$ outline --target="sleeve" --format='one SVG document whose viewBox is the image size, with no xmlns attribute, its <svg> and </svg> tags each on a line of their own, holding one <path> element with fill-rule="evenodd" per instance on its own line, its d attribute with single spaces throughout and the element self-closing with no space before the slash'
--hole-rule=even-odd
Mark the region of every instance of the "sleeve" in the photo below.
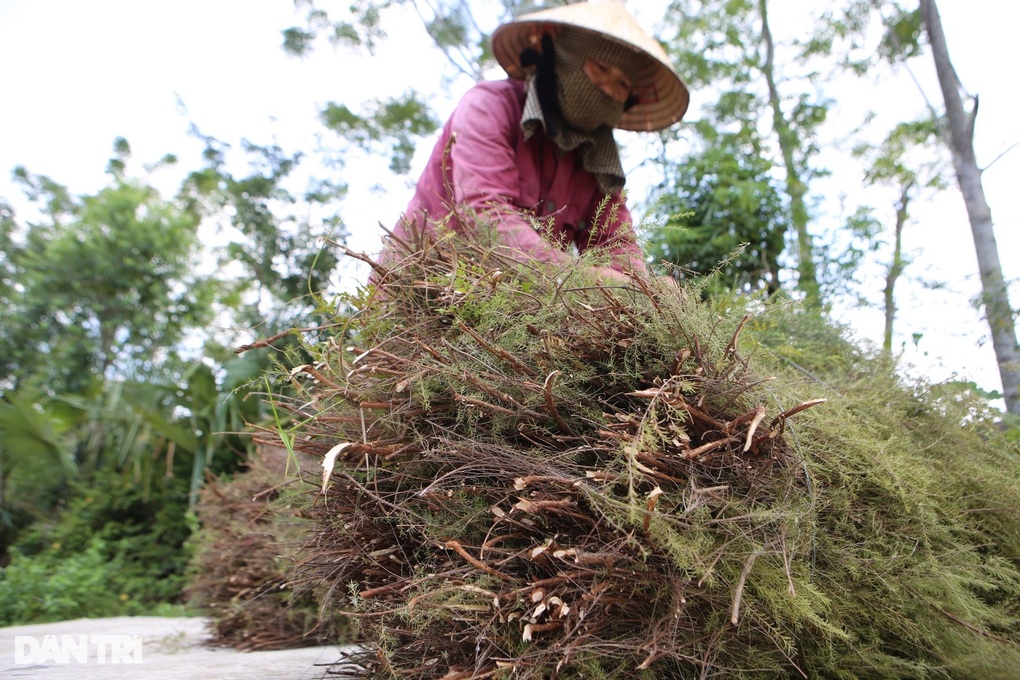
<svg viewBox="0 0 1020 680">
<path fill-rule="evenodd" d="M 516 142 L 520 134 L 520 116 L 519 103 L 516 96 L 505 96 L 497 91 L 476 86 L 464 96 L 451 118 L 451 130 L 456 136 L 450 148 L 450 166 L 447 175 L 457 209 L 467 208 L 478 219 L 489 222 L 495 229 L 499 244 L 515 250 L 533 259 L 552 264 L 566 264 L 573 260 L 573 256 L 559 249 L 535 230 L 527 216 L 514 202 L 520 193 L 520 176 L 516 156 Z"/>
<path fill-rule="evenodd" d="M 609 257 L 611 267 L 620 271 L 632 271 L 639 274 L 648 273 L 644 253 L 638 241 L 631 214 L 626 204 L 625 198 L 620 194 L 609 196 L 597 194 L 589 210 L 589 223 L 593 226 L 579 239 L 578 248 L 581 253 L 591 249 L 598 249 Z"/>
</svg>

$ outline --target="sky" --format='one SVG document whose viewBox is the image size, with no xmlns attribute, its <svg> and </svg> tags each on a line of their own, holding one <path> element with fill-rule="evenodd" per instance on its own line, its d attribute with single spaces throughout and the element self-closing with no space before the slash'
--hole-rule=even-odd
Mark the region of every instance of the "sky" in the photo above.
<svg viewBox="0 0 1020 680">
<path fill-rule="evenodd" d="M 372 58 L 323 46 L 301 60 L 282 53 L 280 31 L 303 21 L 291 0 L 90 0 L 0 0 L 0 197 L 20 208 L 20 193 L 9 177 L 15 165 L 49 176 L 78 193 L 94 192 L 105 184 L 104 169 L 116 137 L 128 139 L 138 163 L 151 163 L 171 152 L 180 157 L 180 171 L 198 167 L 201 144 L 187 134 L 192 121 L 205 133 L 237 145 L 243 136 L 259 144 L 274 142 L 291 151 L 330 143 L 329 133 L 317 123 L 317 111 L 327 102 L 356 103 L 414 88 L 427 94 L 441 116 L 449 112 L 470 81 L 457 79 L 444 93 L 441 80 L 448 69 L 412 11 L 398 9 L 386 18 L 387 39 Z M 963 202 L 953 182 L 950 189 L 918 206 L 906 233 L 906 249 L 913 261 L 900 288 L 900 336 L 896 339 L 913 371 L 936 381 L 956 376 L 973 379 L 986 389 L 997 389 L 998 375 L 982 317 L 971 302 L 979 292 L 976 261 Z M 1020 140 L 1018 83 L 1020 4 L 986 0 L 940 0 L 939 5 L 952 58 L 966 91 L 981 95 L 975 140 L 980 165 L 985 166 Z M 849 131 L 861 123 L 869 110 L 882 109 L 893 120 L 907 120 L 941 98 L 928 60 L 881 82 L 868 78 L 831 85 L 836 102 L 823 143 L 822 163 L 835 172 L 812 188 L 829 200 L 819 219 L 838 222 L 841 202 L 851 207 L 860 192 L 860 172 L 847 160 Z M 411 178 L 392 177 L 383 158 L 354 153 L 342 174 L 352 187 L 344 210 L 352 248 L 371 252 L 379 247 L 379 223 L 392 224 L 411 195 Z M 1016 200 L 1020 163 L 1020 146 L 989 166 L 983 177 L 1007 280 L 1020 281 L 1020 201 Z M 770 18 L 778 40 L 805 34 L 811 25 L 806 0 L 771 0 Z M 857 329 L 862 339 L 880 339 L 883 320 L 877 310 L 843 309 L 837 315 Z M 655 25 L 664 0 L 629 1 L 628 6 L 646 26 Z M 625 168 L 638 167 L 646 146 L 625 135 Z M 181 180 L 174 170 L 161 170 L 150 180 L 170 194 Z M 861 283 L 878 300 L 882 281 L 875 276 Z M 413 166 L 419 169 L 432 144 L 423 142 Z M 943 289 L 930 290 L 922 280 L 947 281 Z M 1020 286 L 1014 285 L 1012 303 L 1020 305 Z M 813 1 L 813 6 L 835 6 L 835 2 Z"/>
</svg>

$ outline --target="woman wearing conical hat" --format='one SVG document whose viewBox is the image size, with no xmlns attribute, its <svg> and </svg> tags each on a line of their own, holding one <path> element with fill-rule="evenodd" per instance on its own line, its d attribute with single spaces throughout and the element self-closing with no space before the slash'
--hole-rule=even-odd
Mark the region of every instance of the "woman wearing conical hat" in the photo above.
<svg viewBox="0 0 1020 680">
<path fill-rule="evenodd" d="M 479 83 L 467 92 L 443 129 L 406 212 L 393 233 L 404 237 L 411 229 L 444 225 L 469 235 L 483 228 L 519 258 L 564 265 L 576 260 L 573 249 L 581 253 L 597 247 L 609 264 L 599 270 L 612 279 L 647 271 L 622 193 L 625 179 L 612 129 L 651 131 L 665 128 L 682 119 L 690 95 L 659 44 L 640 28 L 619 0 L 582 2 L 524 15 L 498 28 L 492 37 L 494 55 L 509 77 L 505 80 Z"/>
</svg>

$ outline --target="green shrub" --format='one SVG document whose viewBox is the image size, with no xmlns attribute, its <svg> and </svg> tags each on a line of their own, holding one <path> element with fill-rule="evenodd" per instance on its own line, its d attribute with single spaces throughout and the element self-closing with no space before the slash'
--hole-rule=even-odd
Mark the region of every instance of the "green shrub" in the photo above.
<svg viewBox="0 0 1020 680">
<path fill-rule="evenodd" d="M 180 602 L 189 555 L 185 542 L 190 534 L 186 483 L 169 479 L 162 488 L 145 491 L 120 476 L 102 480 L 90 488 L 78 489 L 68 507 L 50 524 L 38 524 L 26 531 L 11 553 L 11 564 L 0 573 L 0 625 L 49 621 L 86 616 L 95 617 L 149 613 Z"/>
</svg>

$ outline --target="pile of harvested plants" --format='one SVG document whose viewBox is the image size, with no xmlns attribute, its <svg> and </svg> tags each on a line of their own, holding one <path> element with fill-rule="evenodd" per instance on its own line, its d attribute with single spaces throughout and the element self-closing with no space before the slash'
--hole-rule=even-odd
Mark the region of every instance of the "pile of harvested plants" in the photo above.
<svg viewBox="0 0 1020 680">
<path fill-rule="evenodd" d="M 357 621 L 367 645 L 333 667 L 336 674 L 380 678 L 540 678 L 1009 677 L 1020 665 L 1020 553 L 1018 455 L 962 397 L 902 386 L 889 371 L 818 323 L 797 337 L 806 315 L 757 303 L 703 303 L 698 292 L 657 280 L 610 285 L 587 279 L 582 271 L 523 265 L 497 251 L 455 240 L 421 238 L 377 276 L 327 334 L 308 337 L 316 362 L 292 367 L 284 378 L 299 390 L 284 406 L 294 419 L 285 437 L 324 465 L 312 512 L 317 527 L 290 579 L 316 593 L 324 620 L 350 615 Z"/>
<path fill-rule="evenodd" d="M 191 541 L 195 552 L 191 565 L 192 579 L 186 591 L 188 602 L 210 618 L 211 643 L 247 651 L 294 648 L 325 642 L 326 636 L 316 632 L 317 610 L 315 598 L 307 593 L 296 595 L 287 585 L 286 575 L 312 523 L 304 516 L 310 501 L 299 481 L 296 459 L 289 458 L 285 449 L 262 447 L 249 463 L 247 469 L 229 478 L 211 480 L 202 490 L 196 512 L 202 527 Z"/>
</svg>

